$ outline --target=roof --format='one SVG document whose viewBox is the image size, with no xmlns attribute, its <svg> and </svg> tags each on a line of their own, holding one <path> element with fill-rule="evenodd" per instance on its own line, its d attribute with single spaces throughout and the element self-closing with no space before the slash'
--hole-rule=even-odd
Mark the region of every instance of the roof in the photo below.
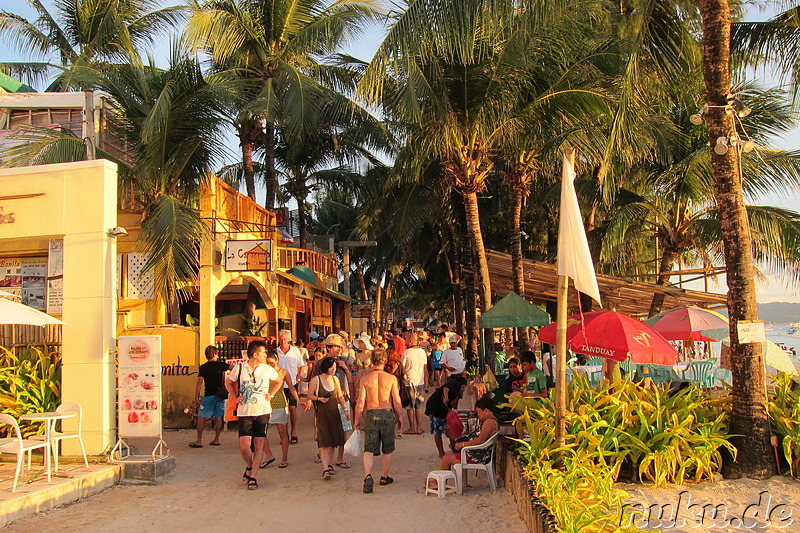
<svg viewBox="0 0 800 533">
<path fill-rule="evenodd" d="M 526 327 L 542 326 L 551 322 L 550 315 L 513 292 L 509 292 L 506 296 L 481 316 L 481 328 Z"/>
<path fill-rule="evenodd" d="M 1 72 L 0 73 L 0 88 L 9 93 L 18 93 L 27 92 L 34 93 L 38 91 L 25 84 Z"/>
<path fill-rule="evenodd" d="M 664 286 L 605 275 L 597 274 L 597 280 L 603 302 L 603 307 L 633 316 L 648 314 L 653 295 L 657 293 L 665 294 L 663 308 L 667 309 L 684 305 L 693 305 L 706 308 L 722 308 L 726 306 L 726 295 L 686 289 L 672 286 Z M 557 265 L 527 259 L 523 259 L 524 296 L 534 302 L 557 301 Z M 493 293 L 503 296 L 513 291 L 513 280 L 510 255 L 492 250 L 486 250 Z M 571 308 L 577 307 L 577 293 L 571 283 L 569 298 Z"/>
</svg>

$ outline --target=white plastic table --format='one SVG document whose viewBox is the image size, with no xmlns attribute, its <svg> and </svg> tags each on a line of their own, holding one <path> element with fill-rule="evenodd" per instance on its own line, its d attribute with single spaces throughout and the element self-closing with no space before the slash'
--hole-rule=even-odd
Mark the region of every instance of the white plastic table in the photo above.
<svg viewBox="0 0 800 533">
<path fill-rule="evenodd" d="M 51 436 L 54 430 L 56 421 L 59 420 L 76 417 L 77 413 L 73 412 L 43 412 L 39 413 L 32 413 L 21 415 L 19 420 L 34 421 L 41 421 L 45 422 L 45 439 L 50 445 L 51 450 L 53 445 L 51 440 Z M 48 452 L 45 460 L 46 468 L 49 471 L 51 467 L 50 455 Z"/>
</svg>

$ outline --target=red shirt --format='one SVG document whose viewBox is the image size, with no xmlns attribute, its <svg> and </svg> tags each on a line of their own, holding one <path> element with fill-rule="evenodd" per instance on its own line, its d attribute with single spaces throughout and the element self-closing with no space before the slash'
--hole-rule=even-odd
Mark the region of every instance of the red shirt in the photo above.
<svg viewBox="0 0 800 533">
<path fill-rule="evenodd" d="M 403 338 L 397 335 L 395 335 L 393 339 L 394 341 L 395 351 L 396 349 L 397 353 L 402 355 L 406 350 L 406 344 Z"/>
</svg>

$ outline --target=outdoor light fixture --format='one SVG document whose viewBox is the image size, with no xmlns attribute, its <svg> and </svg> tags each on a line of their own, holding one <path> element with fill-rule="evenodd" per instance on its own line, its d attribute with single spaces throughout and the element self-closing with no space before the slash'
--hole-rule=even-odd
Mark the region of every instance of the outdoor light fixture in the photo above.
<svg viewBox="0 0 800 533">
<path fill-rule="evenodd" d="M 717 138 L 716 144 L 714 148 L 715 153 L 719 155 L 725 155 L 728 151 L 728 138 L 722 136 Z"/>
<path fill-rule="evenodd" d="M 728 105 L 741 118 L 748 116 L 752 112 L 751 108 L 745 106 L 745 104 L 734 96 L 730 94 L 726 96 L 726 101 Z"/>
<path fill-rule="evenodd" d="M 744 140 L 739 138 L 731 137 L 730 142 L 731 146 L 737 146 L 741 151 L 749 153 L 755 148 L 755 143 L 751 140 Z"/>
<path fill-rule="evenodd" d="M 115 238 L 127 236 L 128 232 L 125 228 L 121 227 L 118 227 L 120 226 L 109 229 L 107 233 L 109 237 Z"/>
<path fill-rule="evenodd" d="M 698 112 L 690 116 L 690 122 L 695 125 L 701 125 L 703 122 L 703 117 L 707 109 L 707 107 L 703 107 L 702 109 L 698 110 Z"/>
</svg>

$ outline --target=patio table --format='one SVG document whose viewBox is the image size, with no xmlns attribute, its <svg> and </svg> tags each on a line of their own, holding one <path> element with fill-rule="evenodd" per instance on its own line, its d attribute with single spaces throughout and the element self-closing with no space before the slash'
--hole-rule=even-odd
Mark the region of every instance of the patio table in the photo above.
<svg viewBox="0 0 800 533">
<path fill-rule="evenodd" d="M 78 414 L 74 412 L 42 412 L 38 413 L 30 413 L 19 416 L 20 420 L 33 421 L 43 421 L 45 428 L 45 440 L 49 443 L 52 448 L 51 436 L 54 431 L 56 422 L 59 420 L 71 418 L 75 417 Z M 50 456 L 48 452 L 45 462 L 47 470 L 50 470 L 51 466 Z"/>
</svg>

